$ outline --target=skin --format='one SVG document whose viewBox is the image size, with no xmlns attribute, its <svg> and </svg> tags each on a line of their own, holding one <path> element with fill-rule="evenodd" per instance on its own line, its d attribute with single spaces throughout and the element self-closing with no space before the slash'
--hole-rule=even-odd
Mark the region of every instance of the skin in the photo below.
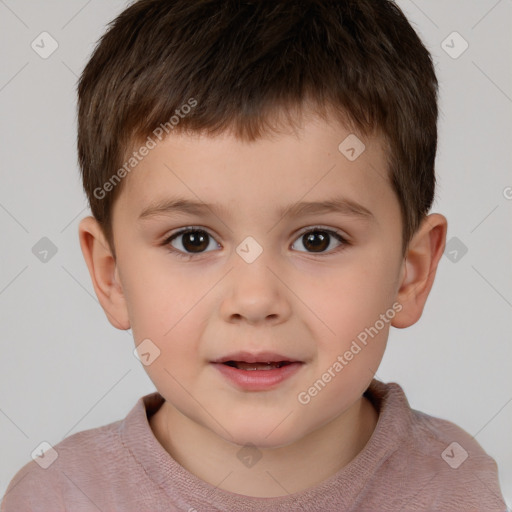
<svg viewBox="0 0 512 512">
<path fill-rule="evenodd" d="M 400 206 L 385 172 L 385 157 L 378 137 L 361 137 L 367 148 L 355 161 L 349 161 L 337 148 L 350 132 L 340 124 L 309 117 L 296 132 L 289 130 L 247 144 L 228 132 L 216 137 L 174 133 L 157 145 L 125 180 L 125 187 L 112 208 L 116 256 L 114 260 L 98 223 L 91 216 L 82 220 L 79 227 L 80 244 L 99 300 L 111 324 L 120 329 L 132 329 L 136 346 L 147 337 L 160 349 L 160 354 L 145 370 L 166 401 L 149 422 L 155 436 L 172 457 L 194 475 L 221 489 L 250 496 L 273 497 L 299 492 L 320 483 L 350 462 L 365 447 L 377 423 L 378 413 L 364 395 L 383 357 L 390 326 L 405 329 L 420 318 L 445 246 L 447 221 L 441 214 L 429 214 L 415 234 L 402 259 Z M 271 390 L 241 391 L 224 378 L 209 361 L 239 350 L 276 352 L 304 362 L 298 372 Z M 376 322 L 396 302 L 402 308 L 307 405 L 298 402 L 298 393 L 308 390 L 349 347 L 359 333 Z M 319 201 L 341 195 L 363 205 L 374 214 L 370 221 L 334 212 L 286 218 L 277 211 L 301 201 Z M 204 214 L 176 213 L 137 219 L 148 203 L 175 195 L 221 205 L 224 209 Z M 188 225 L 208 233 L 203 251 L 188 259 L 175 256 L 167 247 L 186 253 L 194 250 L 186 236 L 179 236 L 165 246 L 165 239 Z M 343 246 L 331 235 L 319 253 L 307 245 L 301 230 L 318 227 L 339 231 L 351 243 Z M 250 235 L 264 250 L 256 260 L 248 264 L 235 250 Z M 249 442 L 262 457 L 253 467 L 246 467 L 236 455 Z"/>
</svg>

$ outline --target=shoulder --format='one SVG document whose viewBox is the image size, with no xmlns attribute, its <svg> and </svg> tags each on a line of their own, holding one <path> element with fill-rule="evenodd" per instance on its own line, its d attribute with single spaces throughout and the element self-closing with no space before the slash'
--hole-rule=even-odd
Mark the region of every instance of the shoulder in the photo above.
<svg viewBox="0 0 512 512">
<path fill-rule="evenodd" d="M 64 439 L 48 449 L 39 457 L 25 464 L 14 476 L 8 486 L 1 505 L 0 512 L 49 511 L 55 512 L 68 509 L 73 503 L 73 496 L 80 494 L 77 490 L 80 485 L 77 481 L 97 481 L 108 476 L 111 467 L 119 457 L 119 453 L 122 448 L 118 433 L 119 426 L 123 422 L 119 420 L 110 424 L 76 433 Z"/>
<path fill-rule="evenodd" d="M 430 487 L 432 494 L 438 501 L 438 508 L 450 510 L 449 505 L 454 510 L 470 510 L 502 511 L 506 510 L 499 485 L 498 470 L 495 460 L 487 454 L 475 438 L 463 429 L 450 421 L 429 415 L 416 410 L 412 410 L 413 420 L 413 440 L 415 444 L 414 448 L 430 473 L 432 479 Z M 413 449 L 410 443 L 408 449 Z"/>
<path fill-rule="evenodd" d="M 428 503 L 432 510 L 505 511 L 506 507 L 501 494 L 496 463 L 483 449 L 476 439 L 463 429 L 450 421 L 429 415 L 410 407 L 403 391 L 398 384 L 390 383 L 396 404 L 400 404 L 395 411 L 404 417 L 400 441 L 389 461 L 388 470 L 409 483 L 418 493 L 415 499 Z"/>
<path fill-rule="evenodd" d="M 435 461 L 431 467 L 441 468 L 456 481 L 471 474 L 476 475 L 480 472 L 483 476 L 488 473 L 493 475 L 497 473 L 497 465 L 493 458 L 489 456 L 475 438 L 462 428 L 451 421 L 430 415 L 410 408 L 411 421 L 410 426 L 410 436 L 407 443 L 408 449 L 415 452 L 421 459 Z"/>
</svg>

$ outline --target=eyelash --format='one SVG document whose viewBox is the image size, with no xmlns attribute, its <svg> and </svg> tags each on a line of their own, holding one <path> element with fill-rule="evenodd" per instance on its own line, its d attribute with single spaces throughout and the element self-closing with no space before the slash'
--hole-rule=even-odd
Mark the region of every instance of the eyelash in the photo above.
<svg viewBox="0 0 512 512">
<path fill-rule="evenodd" d="M 190 226 L 185 228 L 184 228 L 166 238 L 162 244 L 164 246 L 172 253 L 179 258 L 188 260 L 192 259 L 196 256 L 200 257 L 210 251 L 205 251 L 201 253 L 185 253 L 180 250 L 176 249 L 170 245 L 171 241 L 180 236 L 192 232 L 201 232 L 205 233 L 214 240 L 216 239 L 205 230 L 198 227 Z M 319 256 L 326 256 L 339 253 L 351 244 L 341 233 L 336 230 L 329 229 L 318 226 L 314 226 L 299 233 L 295 240 L 297 240 L 307 233 L 312 232 L 323 232 L 333 236 L 337 240 L 342 244 L 331 251 L 321 253 L 317 253 L 305 251 L 298 251 Z"/>
</svg>

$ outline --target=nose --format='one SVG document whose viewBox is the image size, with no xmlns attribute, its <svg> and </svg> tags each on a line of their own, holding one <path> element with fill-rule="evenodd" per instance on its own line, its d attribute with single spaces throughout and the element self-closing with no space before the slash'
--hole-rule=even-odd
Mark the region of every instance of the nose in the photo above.
<svg viewBox="0 0 512 512">
<path fill-rule="evenodd" d="M 285 285 L 283 272 L 279 272 L 275 259 L 264 251 L 255 261 L 248 263 L 238 256 L 234 254 L 234 266 L 227 276 L 224 283 L 221 308 L 222 318 L 227 322 L 245 322 L 251 324 L 278 324 L 284 322 L 290 317 L 291 309 L 290 298 L 291 292 Z"/>
</svg>

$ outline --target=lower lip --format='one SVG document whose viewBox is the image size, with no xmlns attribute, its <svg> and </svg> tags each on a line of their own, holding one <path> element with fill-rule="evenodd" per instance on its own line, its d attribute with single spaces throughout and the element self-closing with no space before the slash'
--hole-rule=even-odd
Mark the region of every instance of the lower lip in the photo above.
<svg viewBox="0 0 512 512">
<path fill-rule="evenodd" d="M 293 375 L 300 369 L 303 363 L 296 362 L 277 368 L 269 370 L 242 370 L 220 363 L 213 363 L 216 368 L 230 381 L 242 389 L 253 391 L 260 391 L 270 389 L 274 387 Z"/>
</svg>

